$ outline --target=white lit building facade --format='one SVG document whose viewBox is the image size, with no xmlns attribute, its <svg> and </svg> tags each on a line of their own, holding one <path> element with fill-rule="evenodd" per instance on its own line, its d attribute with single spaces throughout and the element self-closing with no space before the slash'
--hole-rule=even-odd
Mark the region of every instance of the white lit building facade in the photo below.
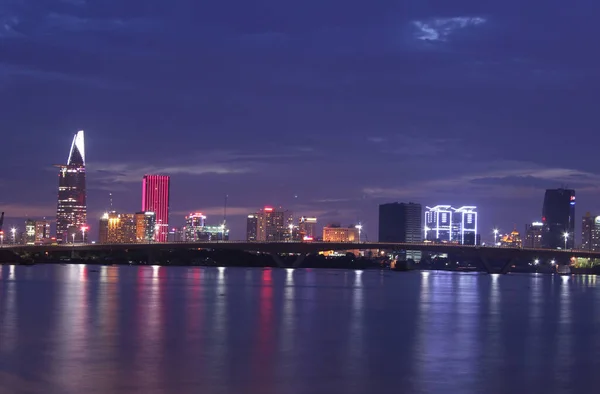
<svg viewBox="0 0 600 394">
<path fill-rule="evenodd" d="M 478 243 L 478 215 L 476 206 L 463 206 L 456 209 L 450 205 L 439 205 L 432 207 L 426 207 L 424 218 L 424 240 L 431 242 L 443 242 L 465 244 L 473 245 Z"/>
</svg>

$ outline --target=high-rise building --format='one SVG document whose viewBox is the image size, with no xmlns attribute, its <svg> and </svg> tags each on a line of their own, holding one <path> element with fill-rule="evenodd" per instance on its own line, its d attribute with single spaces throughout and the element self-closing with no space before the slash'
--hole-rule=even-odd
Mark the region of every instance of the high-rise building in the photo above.
<svg viewBox="0 0 600 394">
<path fill-rule="evenodd" d="M 109 213 L 107 212 L 105 213 L 104 213 L 99 222 L 99 243 L 102 244 L 106 244 L 108 243 L 108 239 L 109 217 Z"/>
<path fill-rule="evenodd" d="M 342 227 L 337 224 L 331 224 L 324 227 L 323 230 L 323 242 L 359 242 L 359 230 L 356 226 Z"/>
<path fill-rule="evenodd" d="M 147 212 L 154 212 L 155 214 L 157 229 L 156 242 L 166 242 L 168 237 L 169 229 L 169 217 L 170 195 L 170 177 L 162 175 L 145 175 L 143 179 L 142 192 L 142 211 Z"/>
<path fill-rule="evenodd" d="M 426 207 L 425 216 L 424 215 L 425 222 L 424 231 L 426 241 L 441 242 L 448 242 L 452 241 L 453 223 L 453 211 L 451 205 L 440 205 L 432 207 Z"/>
<path fill-rule="evenodd" d="M 526 224 L 525 231 L 525 238 L 523 246 L 525 248 L 531 248 L 538 249 L 542 247 L 542 242 L 543 222 L 534 222 L 530 224 Z"/>
<path fill-rule="evenodd" d="M 108 212 L 108 220 L 107 243 L 113 244 L 136 243 L 136 229 L 135 214 L 122 214 L 115 212 Z"/>
<path fill-rule="evenodd" d="M 200 238 L 200 234 L 203 230 L 205 226 L 206 216 L 199 212 L 191 213 L 185 217 L 185 241 L 190 242 L 198 241 Z"/>
<path fill-rule="evenodd" d="M 575 191 L 570 189 L 550 189 L 546 190 L 543 207 L 542 216 L 543 227 L 542 238 L 542 247 L 548 249 L 566 248 L 570 249 L 574 248 L 575 200 Z"/>
<path fill-rule="evenodd" d="M 247 218 L 246 240 L 250 242 L 255 241 L 257 241 L 258 229 L 258 214 L 250 214 Z"/>
<path fill-rule="evenodd" d="M 459 208 L 454 208 L 449 205 L 440 205 L 432 207 L 426 207 L 424 232 L 426 241 L 439 242 L 449 242 L 474 245 L 478 243 L 478 214 L 475 206 L 463 206 Z"/>
<path fill-rule="evenodd" d="M 301 240 L 314 240 L 318 234 L 316 232 L 317 218 L 313 217 L 303 217 L 305 216 L 299 218 L 298 229 L 298 238 Z"/>
<path fill-rule="evenodd" d="M 292 214 L 290 211 L 286 211 L 281 208 L 276 209 L 272 207 L 265 207 L 259 211 L 257 223 L 257 241 L 267 242 L 278 241 L 283 241 L 287 239 L 289 234 L 288 225 L 292 224 Z"/>
<path fill-rule="evenodd" d="M 154 212 L 137 212 L 135 215 L 136 239 L 136 242 L 141 243 L 148 243 L 153 241 L 155 236 L 156 230 L 156 220 Z"/>
<path fill-rule="evenodd" d="M 86 193 L 85 158 L 84 135 L 84 131 L 79 131 L 74 137 L 72 143 L 68 159 L 66 165 L 56 165 L 59 169 L 59 181 L 58 194 L 56 236 L 58 243 L 65 243 L 71 241 L 73 234 L 79 233 L 82 228 L 86 226 L 87 216 Z M 85 231 L 83 236 L 86 236 Z"/>
<path fill-rule="evenodd" d="M 24 236 L 23 243 L 27 245 L 34 245 L 35 243 L 35 233 L 36 223 L 34 220 L 28 219 L 25 222 L 25 231 L 23 235 Z"/>
<path fill-rule="evenodd" d="M 600 251 L 600 216 L 592 216 L 589 212 L 583 217 L 582 226 L 582 249 L 595 252 Z"/>
<path fill-rule="evenodd" d="M 422 242 L 422 208 L 420 204 L 412 203 L 399 203 L 391 203 L 379 205 L 379 242 L 415 243 Z"/>
<path fill-rule="evenodd" d="M 51 239 L 50 228 L 50 222 L 47 220 L 37 220 L 35 223 L 35 244 L 43 244 L 47 242 Z"/>
<path fill-rule="evenodd" d="M 420 204 L 412 203 L 396 203 L 381 204 L 379 207 L 379 242 L 386 242 L 409 243 L 417 243 L 422 242 L 423 233 L 422 220 L 422 208 Z M 421 260 L 421 251 L 406 251 L 406 259 L 417 261 Z"/>
</svg>

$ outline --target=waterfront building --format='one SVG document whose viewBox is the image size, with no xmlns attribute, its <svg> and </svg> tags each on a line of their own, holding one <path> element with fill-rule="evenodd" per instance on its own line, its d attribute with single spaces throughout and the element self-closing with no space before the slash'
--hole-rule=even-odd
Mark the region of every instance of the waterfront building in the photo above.
<svg viewBox="0 0 600 394">
<path fill-rule="evenodd" d="M 338 224 L 331 224 L 324 227 L 323 230 L 323 242 L 359 242 L 359 230 L 356 226 L 342 227 Z"/>
<path fill-rule="evenodd" d="M 257 241 L 258 229 L 258 214 L 251 214 L 247 216 L 247 219 L 246 240 L 250 242 L 255 241 Z"/>
<path fill-rule="evenodd" d="M 185 217 L 185 240 L 189 242 L 199 241 L 199 235 L 203 230 L 205 226 L 206 216 L 199 212 L 194 212 Z"/>
<path fill-rule="evenodd" d="M 57 213 L 56 218 L 57 222 L 56 227 L 56 238 L 58 243 L 64 243 L 72 241 L 73 235 L 81 231 L 82 228 L 86 226 L 87 218 L 86 189 L 85 160 L 84 131 L 80 131 L 74 136 L 66 165 L 57 165 L 59 172 Z M 87 237 L 84 231 L 84 237 Z"/>
<path fill-rule="evenodd" d="M 137 212 L 135 215 L 136 239 L 136 243 L 148 243 L 154 241 L 155 236 L 157 231 L 156 222 L 156 216 L 154 212 Z"/>
<path fill-rule="evenodd" d="M 582 249 L 595 252 L 600 251 L 600 216 L 592 215 L 588 211 L 582 220 Z"/>
<path fill-rule="evenodd" d="M 316 229 L 317 221 L 317 217 L 307 217 L 303 216 L 299 218 L 297 232 L 298 230 L 298 236 L 296 237 L 300 240 L 314 240 L 317 235 Z"/>
<path fill-rule="evenodd" d="M 35 221 L 30 219 L 25 220 L 25 231 L 23 235 L 24 236 L 23 243 L 26 245 L 34 245 L 35 243 Z"/>
<path fill-rule="evenodd" d="M 522 246 L 522 240 L 519 232 L 515 229 L 511 232 L 512 233 L 502 235 L 500 238 L 500 246 L 506 247 L 517 248 L 521 248 Z"/>
<path fill-rule="evenodd" d="M 379 242 L 417 243 L 422 242 L 422 208 L 420 204 L 412 203 L 396 203 L 379 204 Z"/>
<path fill-rule="evenodd" d="M 454 208 L 450 205 L 438 205 L 433 207 L 426 207 L 424 232 L 426 241 L 437 242 L 447 242 L 471 245 L 478 244 L 480 238 L 478 236 L 478 216 L 477 207 L 473 206 L 463 206 L 458 208 Z"/>
<path fill-rule="evenodd" d="M 107 237 L 106 243 L 117 244 L 136 243 L 136 229 L 135 214 L 109 212 L 108 215 Z"/>
<path fill-rule="evenodd" d="M 142 211 L 147 212 L 154 212 L 157 228 L 155 240 L 158 242 L 166 242 L 168 238 L 169 228 L 170 191 L 170 177 L 162 175 L 145 175 L 143 179 L 142 190 Z"/>
<path fill-rule="evenodd" d="M 205 225 L 198 234 L 197 241 L 229 241 L 229 230 L 223 225 Z"/>
<path fill-rule="evenodd" d="M 45 220 L 35 220 L 35 244 L 43 244 L 49 242 L 51 238 L 50 227 L 50 221 L 43 219 Z"/>
<path fill-rule="evenodd" d="M 530 224 L 526 224 L 525 231 L 525 238 L 523 247 L 528 248 L 542 248 L 542 242 L 543 222 L 533 222 Z"/>
<path fill-rule="evenodd" d="M 571 250 L 574 246 L 575 203 L 575 191 L 570 189 L 550 189 L 546 190 L 542 212 L 542 221 L 543 225 L 542 236 L 542 247 L 548 249 L 566 248 Z"/>
<path fill-rule="evenodd" d="M 289 238 L 289 225 L 292 224 L 292 213 L 281 208 L 275 208 L 267 206 L 260 210 L 257 215 L 257 241 L 266 242 L 279 241 L 283 241 Z"/>
<path fill-rule="evenodd" d="M 418 243 L 422 242 L 423 233 L 422 228 L 422 205 L 410 202 L 408 203 L 400 203 L 396 202 L 379 205 L 379 242 L 414 243 Z M 421 260 L 421 251 L 406 251 L 405 258 L 417 261 Z"/>
<path fill-rule="evenodd" d="M 108 243 L 108 233 L 109 213 L 105 212 L 102 216 L 99 221 L 99 241 L 97 241 L 101 244 L 105 244 Z"/>
</svg>

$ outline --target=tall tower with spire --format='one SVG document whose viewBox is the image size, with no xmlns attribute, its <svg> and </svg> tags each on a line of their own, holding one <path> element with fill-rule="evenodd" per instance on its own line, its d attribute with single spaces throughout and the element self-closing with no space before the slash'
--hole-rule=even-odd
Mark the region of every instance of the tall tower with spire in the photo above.
<svg viewBox="0 0 600 394">
<path fill-rule="evenodd" d="M 87 223 L 86 187 L 85 160 L 84 131 L 80 131 L 74 135 L 66 165 L 57 165 L 59 172 L 57 213 L 56 238 L 58 243 L 68 243 L 72 242 L 77 243 L 85 242 L 87 237 Z"/>
</svg>

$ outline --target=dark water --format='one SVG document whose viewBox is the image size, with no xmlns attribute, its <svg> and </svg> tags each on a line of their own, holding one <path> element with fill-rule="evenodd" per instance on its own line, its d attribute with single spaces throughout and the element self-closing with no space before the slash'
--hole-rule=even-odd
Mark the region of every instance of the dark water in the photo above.
<svg viewBox="0 0 600 394">
<path fill-rule="evenodd" d="M 595 276 L 564 277 L 545 275 L 495 275 L 412 272 L 407 273 L 312 270 L 65 266 L 58 265 L 26 267 L 0 266 L 0 393 L 407 393 L 592 393 L 600 389 L 600 287 Z"/>
</svg>

